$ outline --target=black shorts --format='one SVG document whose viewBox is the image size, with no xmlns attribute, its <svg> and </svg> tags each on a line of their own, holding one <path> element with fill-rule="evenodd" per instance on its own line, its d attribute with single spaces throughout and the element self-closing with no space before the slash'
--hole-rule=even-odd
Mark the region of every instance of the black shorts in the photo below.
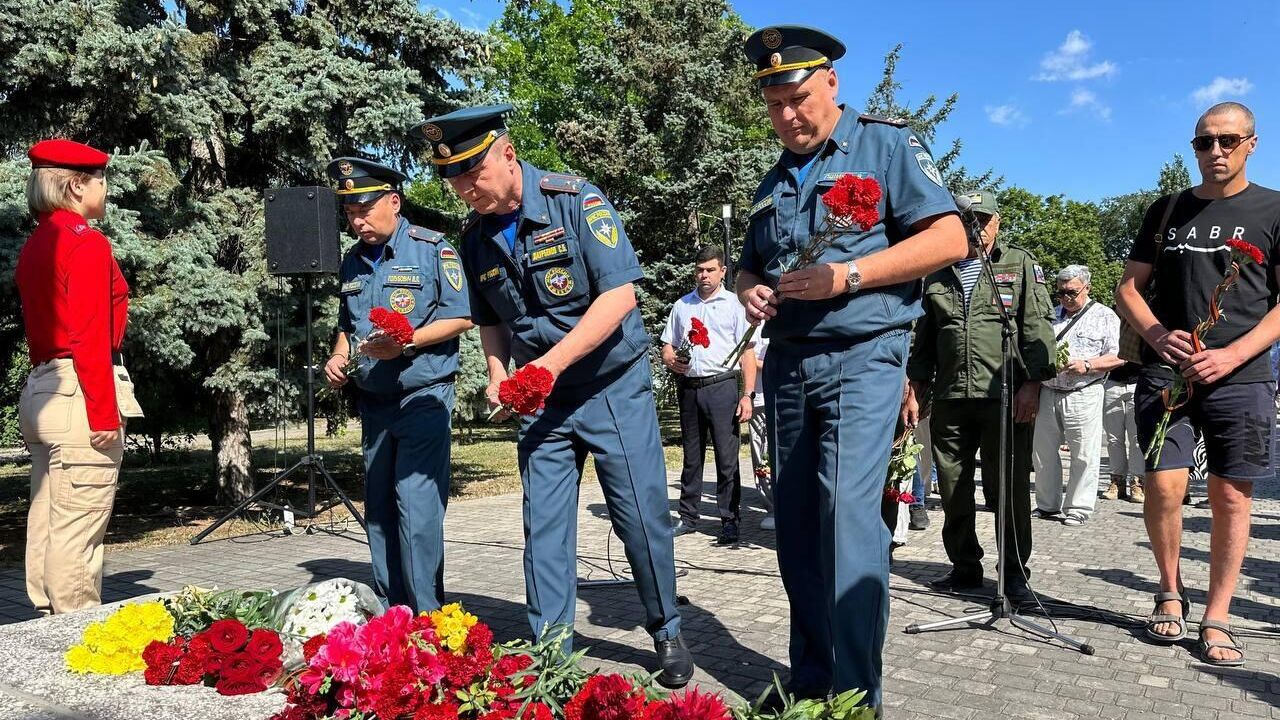
<svg viewBox="0 0 1280 720">
<path fill-rule="evenodd" d="M 1194 453 L 1198 435 L 1204 436 L 1208 473 L 1225 479 L 1243 481 L 1273 480 L 1276 476 L 1273 464 L 1273 447 L 1276 423 L 1275 382 L 1257 382 L 1216 385 L 1212 387 L 1197 385 L 1191 399 L 1172 415 L 1158 466 L 1147 459 L 1147 472 L 1195 467 Z M 1138 380 L 1134 400 L 1140 446 L 1146 453 L 1165 408 L 1159 392 L 1170 385 L 1172 381 L 1143 373 Z"/>
</svg>

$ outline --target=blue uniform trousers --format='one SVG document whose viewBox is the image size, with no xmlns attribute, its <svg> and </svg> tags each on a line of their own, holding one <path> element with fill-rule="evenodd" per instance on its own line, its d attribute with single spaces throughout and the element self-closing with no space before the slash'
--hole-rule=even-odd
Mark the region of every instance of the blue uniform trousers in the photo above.
<svg viewBox="0 0 1280 720">
<path fill-rule="evenodd" d="M 790 605 L 792 690 L 806 695 L 860 688 L 871 706 L 881 702 L 882 651 L 889 610 L 888 584 L 890 534 L 879 516 L 895 422 L 900 409 L 910 333 L 896 329 L 861 342 L 800 343 L 776 339 L 770 346 L 763 377 L 775 471 L 776 538 L 779 568 Z"/>
<path fill-rule="evenodd" d="M 574 624 L 577 575 L 577 511 L 582 467 L 589 452 L 593 457 L 613 528 L 623 543 L 645 614 L 645 629 L 657 640 L 678 635 L 681 621 L 676 607 L 673 540 L 671 536 L 664 457 L 660 441 L 648 360 L 645 355 L 612 376 L 581 386 L 556 386 L 541 414 L 523 418 L 517 452 L 523 485 L 524 565 L 529 622 L 536 637 L 548 626 Z"/>
<path fill-rule="evenodd" d="M 442 605 L 444 557 L 444 519 L 449 489 L 451 438 L 451 415 L 455 400 L 454 384 L 448 381 L 410 392 L 401 397 L 362 393 L 359 398 L 366 477 L 366 513 L 375 591 L 387 605 L 408 605 L 417 612 L 435 610 Z"/>
</svg>

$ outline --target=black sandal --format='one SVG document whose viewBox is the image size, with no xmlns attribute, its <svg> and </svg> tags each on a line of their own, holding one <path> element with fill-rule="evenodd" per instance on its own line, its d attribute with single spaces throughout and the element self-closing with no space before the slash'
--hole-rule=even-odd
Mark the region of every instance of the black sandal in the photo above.
<svg viewBox="0 0 1280 720">
<path fill-rule="evenodd" d="M 1156 642 L 1172 644 L 1185 639 L 1187 635 L 1187 626 L 1186 621 L 1190 608 L 1190 602 L 1183 591 L 1179 592 L 1169 591 L 1163 591 L 1154 595 L 1155 608 L 1146 623 L 1145 632 L 1148 638 Z M 1181 604 L 1182 612 L 1181 616 L 1157 612 L 1161 603 L 1175 600 Z M 1155 631 L 1155 626 L 1167 623 L 1177 624 L 1179 631 L 1174 635 L 1165 635 Z"/>
<path fill-rule="evenodd" d="M 1228 623 L 1214 620 L 1202 619 L 1199 624 L 1199 651 L 1202 662 L 1211 665 L 1223 667 L 1238 667 L 1245 665 L 1245 656 L 1244 645 L 1236 640 Z M 1239 654 L 1239 658 L 1223 659 L 1212 658 L 1208 652 L 1213 649 L 1228 649 Z M 1227 635 L 1228 641 L 1208 641 L 1203 638 L 1205 629 L 1215 629 Z"/>
</svg>

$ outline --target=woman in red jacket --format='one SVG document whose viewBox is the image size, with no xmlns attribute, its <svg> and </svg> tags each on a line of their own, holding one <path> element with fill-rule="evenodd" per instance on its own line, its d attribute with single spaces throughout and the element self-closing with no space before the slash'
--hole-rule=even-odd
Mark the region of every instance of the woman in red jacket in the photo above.
<svg viewBox="0 0 1280 720">
<path fill-rule="evenodd" d="M 27 186 L 28 207 L 39 223 L 20 251 L 16 276 L 33 369 L 20 398 L 20 425 L 32 457 L 31 493 L 26 552 L 26 590 L 37 611 L 60 614 L 101 603 L 102 543 L 111 513 L 124 445 L 124 417 L 141 416 L 119 354 L 126 323 L 128 286 L 115 261 L 107 238 L 87 223 L 105 217 L 107 155 L 88 146 L 66 140 L 50 140 L 35 144 L 28 153 L 33 168 Z"/>
</svg>

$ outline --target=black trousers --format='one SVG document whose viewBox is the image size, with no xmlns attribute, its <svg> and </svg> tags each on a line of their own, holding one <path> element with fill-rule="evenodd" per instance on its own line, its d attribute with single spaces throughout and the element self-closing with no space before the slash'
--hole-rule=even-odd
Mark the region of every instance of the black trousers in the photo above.
<svg viewBox="0 0 1280 720">
<path fill-rule="evenodd" d="M 687 522 L 694 523 L 699 519 L 699 507 L 702 494 L 704 461 L 708 435 L 713 443 L 717 474 L 716 490 L 718 511 L 722 521 L 739 519 L 741 488 L 739 465 L 740 430 L 735 411 L 739 401 L 738 380 L 736 375 L 700 388 L 689 387 L 682 381 L 677 389 L 683 442 L 683 464 L 681 482 L 680 517 Z"/>
</svg>

